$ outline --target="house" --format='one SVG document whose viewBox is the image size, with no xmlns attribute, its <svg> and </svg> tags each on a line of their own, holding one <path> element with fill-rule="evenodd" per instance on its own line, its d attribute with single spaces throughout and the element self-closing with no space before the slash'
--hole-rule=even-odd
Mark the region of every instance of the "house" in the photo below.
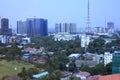
<svg viewBox="0 0 120 80">
<path fill-rule="evenodd" d="M 28 57 L 32 56 L 32 54 L 26 53 L 21 56 L 24 58 L 30 58 Z"/>
<path fill-rule="evenodd" d="M 37 49 L 29 47 L 26 48 L 22 51 L 27 52 L 34 54 Z"/>
<path fill-rule="evenodd" d="M 102 76 L 100 75 L 93 75 L 95 76 L 91 76 L 86 79 L 88 80 L 99 80 L 99 76 Z"/>
<path fill-rule="evenodd" d="M 85 60 L 76 60 L 75 63 L 77 68 L 80 68 L 82 64 L 87 65 L 90 67 L 95 67 L 97 65 L 97 61 Z"/>
<path fill-rule="evenodd" d="M 99 75 L 98 80 L 120 80 L 120 74 L 112 74 L 110 75 L 100 76 Z"/>
<path fill-rule="evenodd" d="M 88 52 L 84 54 L 83 53 L 84 60 L 97 61 L 97 65 L 98 64 L 103 62 L 103 54 L 97 55 L 99 54 L 94 53 L 90 53 Z"/>
<path fill-rule="evenodd" d="M 25 37 L 26 38 L 22 38 L 21 44 L 25 45 L 26 44 L 30 44 L 31 42 L 31 38 Z"/>
<path fill-rule="evenodd" d="M 69 79 L 72 75 L 72 73 L 68 71 L 64 71 L 62 72 L 61 73 L 61 79 L 59 80 L 69 80 Z"/>
<path fill-rule="evenodd" d="M 79 71 L 81 72 L 75 73 L 73 75 L 74 77 L 78 77 L 82 80 L 87 80 L 87 79 L 90 75 L 91 74 L 87 72 L 83 72 Z"/>
<path fill-rule="evenodd" d="M 88 77 L 88 79 L 86 80 L 120 80 L 120 74 L 113 74 L 109 75 L 103 75 L 105 76 L 100 75 L 96 75 Z"/>
</svg>

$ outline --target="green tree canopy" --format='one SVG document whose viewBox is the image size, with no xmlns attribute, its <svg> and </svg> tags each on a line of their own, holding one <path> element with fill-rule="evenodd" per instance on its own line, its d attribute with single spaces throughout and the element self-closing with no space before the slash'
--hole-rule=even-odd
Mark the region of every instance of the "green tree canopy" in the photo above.
<svg viewBox="0 0 120 80">
<path fill-rule="evenodd" d="M 105 44 L 105 43 L 104 39 L 100 38 L 96 38 L 98 39 L 94 39 L 93 42 L 90 42 L 87 50 L 90 52 L 95 53 L 95 52 L 99 53 L 103 53 L 104 51 L 103 52 L 103 48 Z"/>
</svg>

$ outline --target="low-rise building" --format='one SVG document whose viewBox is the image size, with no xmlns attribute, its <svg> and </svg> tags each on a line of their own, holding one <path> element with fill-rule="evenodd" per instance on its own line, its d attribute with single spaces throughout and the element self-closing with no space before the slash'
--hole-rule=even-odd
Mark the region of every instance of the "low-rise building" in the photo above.
<svg viewBox="0 0 120 80">
<path fill-rule="evenodd" d="M 87 79 L 90 75 L 90 73 L 86 72 L 80 72 L 82 71 L 75 73 L 72 75 L 75 77 L 81 78 L 79 79 L 83 80 L 87 80 Z"/>
<path fill-rule="evenodd" d="M 31 42 L 31 38 L 27 37 L 23 38 L 22 37 L 21 44 L 25 44 L 23 45 L 27 44 L 30 44 Z"/>
<path fill-rule="evenodd" d="M 76 60 L 75 63 L 77 68 L 79 69 L 81 66 L 82 64 L 83 66 L 83 64 L 88 66 L 91 67 L 95 67 L 97 65 L 97 61 L 85 60 Z"/>
<path fill-rule="evenodd" d="M 62 41 L 60 40 L 66 41 L 75 40 L 75 39 L 77 35 L 72 34 L 65 32 L 60 32 L 62 33 L 58 33 L 54 35 L 54 40 L 57 41 Z"/>
<path fill-rule="evenodd" d="M 65 71 L 61 72 L 61 79 L 59 80 L 69 80 L 72 75 L 72 73 L 68 71 Z"/>
<path fill-rule="evenodd" d="M 80 60 L 81 54 L 79 53 L 74 53 L 72 54 L 71 54 L 67 57 L 70 59 Z"/>
</svg>

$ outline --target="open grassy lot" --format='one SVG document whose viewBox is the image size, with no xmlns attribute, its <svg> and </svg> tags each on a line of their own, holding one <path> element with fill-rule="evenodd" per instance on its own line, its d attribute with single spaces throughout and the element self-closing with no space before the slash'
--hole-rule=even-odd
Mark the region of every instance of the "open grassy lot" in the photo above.
<svg viewBox="0 0 120 80">
<path fill-rule="evenodd" d="M 21 72 L 22 68 L 25 67 L 27 69 L 32 68 L 35 66 L 31 64 L 26 62 L 20 61 L 12 61 L 0 60 L 0 79 L 4 76 L 15 75 L 20 72 Z"/>
</svg>

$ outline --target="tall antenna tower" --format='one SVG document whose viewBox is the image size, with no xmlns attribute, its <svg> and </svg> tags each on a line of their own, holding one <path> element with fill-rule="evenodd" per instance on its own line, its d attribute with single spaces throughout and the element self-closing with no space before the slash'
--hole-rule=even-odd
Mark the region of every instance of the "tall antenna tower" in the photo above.
<svg viewBox="0 0 120 80">
<path fill-rule="evenodd" d="M 87 32 L 90 32 L 90 4 L 89 0 L 88 0 L 88 4 L 87 11 L 88 9 L 87 16 Z"/>
</svg>

